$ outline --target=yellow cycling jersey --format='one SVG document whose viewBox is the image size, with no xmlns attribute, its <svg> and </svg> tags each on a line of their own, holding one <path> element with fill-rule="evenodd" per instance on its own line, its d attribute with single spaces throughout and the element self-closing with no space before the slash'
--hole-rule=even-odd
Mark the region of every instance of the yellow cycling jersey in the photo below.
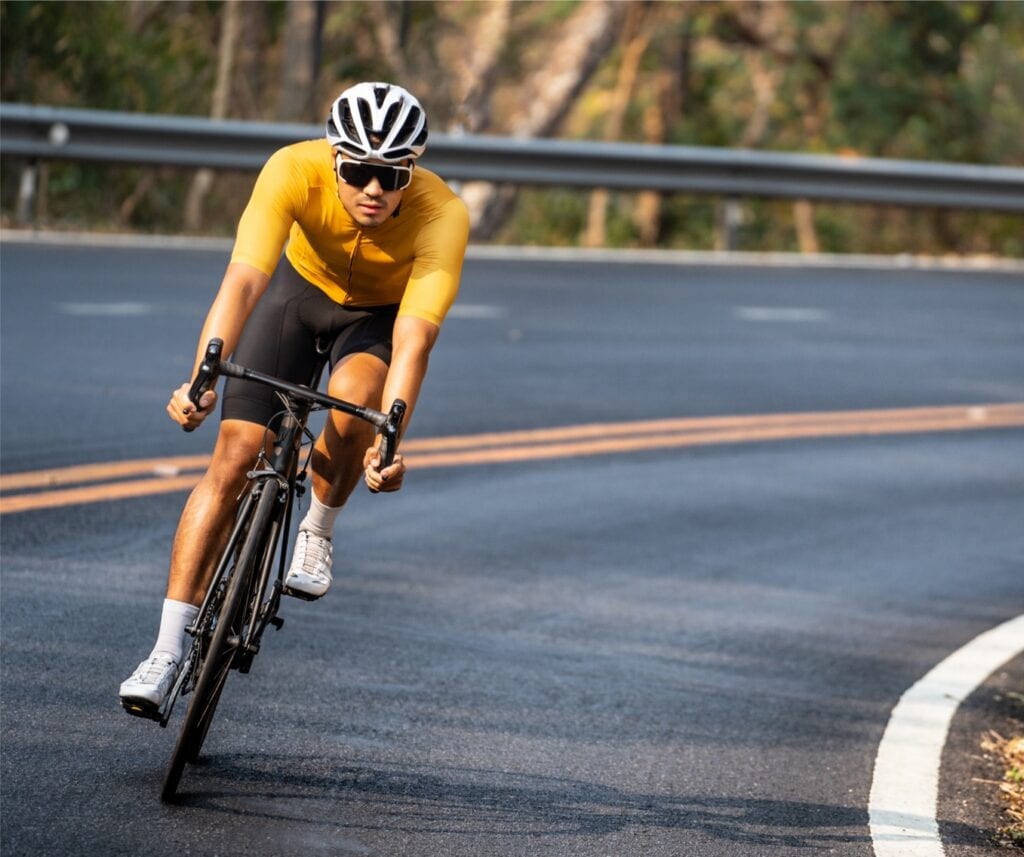
<svg viewBox="0 0 1024 857">
<path fill-rule="evenodd" d="M 469 218 L 464 204 L 436 174 L 417 166 L 410 185 L 404 190 L 398 214 L 379 226 L 364 230 L 347 212 L 339 199 L 331 146 L 325 138 L 288 145 L 272 155 L 260 173 L 240 222 L 231 261 L 246 263 L 272 276 L 287 238 L 286 256 L 297 271 L 339 304 L 357 306 L 399 305 L 398 314 L 415 316 L 440 325 L 457 294 L 469 229 Z"/>
</svg>

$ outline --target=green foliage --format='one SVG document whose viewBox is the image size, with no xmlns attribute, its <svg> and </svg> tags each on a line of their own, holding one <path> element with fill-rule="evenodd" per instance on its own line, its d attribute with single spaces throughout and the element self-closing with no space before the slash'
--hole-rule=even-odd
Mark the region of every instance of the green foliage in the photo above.
<svg viewBox="0 0 1024 857">
<path fill-rule="evenodd" d="M 965 0 L 961 2 L 805 2 L 780 5 L 709 0 L 699 3 L 656 2 L 630 7 L 630 20 L 563 126 L 564 135 L 603 140 L 628 38 L 645 32 L 647 44 L 621 125 L 624 141 L 849 153 L 871 156 L 1011 165 L 1024 165 L 1024 3 Z M 186 2 L 38 2 L 0 1 L 0 91 L 5 101 L 175 114 L 207 114 L 210 108 L 224 3 L 205 0 Z M 422 95 L 436 132 L 456 113 L 453 98 L 474 46 L 471 35 L 486 6 L 480 3 L 348 0 L 327 4 L 314 102 L 324 106 L 341 86 L 358 79 L 402 79 Z M 819 249 L 836 252 L 973 252 L 1024 256 L 1024 232 L 1019 217 L 981 212 L 954 212 L 817 204 L 813 213 Z M 180 229 L 189 173 L 53 163 L 43 171 L 44 220 L 61 225 L 170 231 Z M 488 100 L 491 130 L 516 127 L 515 117 L 536 94 L 527 85 L 532 72 L 560 51 L 562 26 L 586 0 L 536 0 L 512 3 L 510 25 Z M 286 0 L 243 4 L 247 30 L 240 46 L 231 116 L 272 119 L 281 96 L 288 6 Z M 589 196 L 581 191 L 524 189 L 499 239 L 534 244 L 576 245 L 587 226 Z M 653 227 L 659 246 L 708 248 L 720 243 L 720 200 L 667 194 Z M 775 200 L 745 201 L 742 246 L 746 249 L 797 249 L 792 203 Z M 253 177 L 220 175 L 206 208 L 215 219 L 207 231 L 230 235 Z M 615 247 L 640 243 L 635 194 L 612 194 L 605 223 L 606 241 Z M 9 218 L 19 175 L 5 159 L 2 177 L 3 210 Z"/>
<path fill-rule="evenodd" d="M 4 100 L 58 104 L 125 111 L 195 114 L 208 113 L 214 55 L 212 37 L 220 4 L 80 2 L 5 2 L 0 5 L 2 49 L 2 92 Z M 135 228 L 151 230 L 177 229 L 187 181 L 181 173 L 163 172 L 162 181 L 152 181 L 153 171 L 60 162 L 44 166 L 41 178 L 45 211 L 61 222 L 81 228 Z M 13 176 L 4 171 L 4 208 L 13 195 Z M 135 203 L 131 196 L 144 180 L 152 188 Z"/>
<path fill-rule="evenodd" d="M 718 201 L 702 197 L 692 197 L 673 195 L 664 200 L 662 210 L 662 221 L 661 225 L 662 243 L 673 249 L 711 249 L 714 245 L 716 225 L 719 205 Z"/>
<path fill-rule="evenodd" d="M 196 33 L 211 33 L 216 20 L 216 5 L 160 3 L 72 2 L 43 3 L 6 0 L 0 5 L 3 73 L 2 90 L 4 100 L 66 104 L 116 110 L 175 113 L 202 113 L 207 111 L 213 55 L 211 40 L 196 37 Z"/>
<path fill-rule="evenodd" d="M 1021 66 L 1022 7 L 1018 4 L 957 3 L 919 3 L 870 4 L 862 10 L 866 25 L 858 27 L 841 59 L 831 94 L 837 122 L 831 135 L 833 142 L 876 156 L 979 162 L 1020 163 L 1024 150 L 1021 142 L 1022 120 L 1018 88 L 1016 105 L 1010 105 L 1014 82 L 1024 85 Z M 1014 132 L 1014 142 L 1000 135 L 994 146 L 980 129 L 1003 125 L 992 120 L 994 110 Z"/>
<path fill-rule="evenodd" d="M 574 246 L 586 222 L 587 194 L 577 191 L 531 189 L 524 189 L 518 196 L 516 214 L 507 238 L 527 245 L 560 246 Z"/>
</svg>

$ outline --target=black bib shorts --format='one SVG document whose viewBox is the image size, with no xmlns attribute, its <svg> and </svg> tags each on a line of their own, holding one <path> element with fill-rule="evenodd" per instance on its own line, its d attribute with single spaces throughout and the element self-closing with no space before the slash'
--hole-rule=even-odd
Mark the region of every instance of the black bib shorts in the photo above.
<svg viewBox="0 0 1024 857">
<path fill-rule="evenodd" d="M 332 369 L 343 358 L 354 353 L 370 353 L 390 365 L 393 328 L 398 309 L 398 304 L 372 307 L 346 307 L 331 300 L 325 293 L 302 277 L 283 255 L 268 287 L 247 321 L 231 361 L 260 372 L 298 384 L 309 384 L 320 358 L 317 352 L 317 339 L 329 344 L 329 365 Z M 276 431 L 282 408 L 278 395 L 267 386 L 243 379 L 227 378 L 222 397 L 222 419 L 236 419 L 266 425 L 273 420 L 272 428 Z"/>
</svg>

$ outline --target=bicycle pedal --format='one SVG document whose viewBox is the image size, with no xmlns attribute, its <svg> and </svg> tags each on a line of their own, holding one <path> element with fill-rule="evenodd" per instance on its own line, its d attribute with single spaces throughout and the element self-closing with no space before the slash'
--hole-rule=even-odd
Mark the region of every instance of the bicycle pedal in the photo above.
<svg viewBox="0 0 1024 857">
<path fill-rule="evenodd" d="M 269 622 L 275 629 L 280 630 L 283 626 L 285 621 L 283 618 L 276 616 L 269 618 Z"/>
<path fill-rule="evenodd" d="M 236 657 L 235 668 L 242 674 L 249 674 L 255 657 L 259 650 L 259 645 L 254 645 L 245 652 L 240 654 Z"/>
<path fill-rule="evenodd" d="M 147 702 L 131 699 L 121 699 L 121 704 L 125 711 L 134 716 L 155 721 L 160 722 L 162 719 L 159 707 Z"/>
<path fill-rule="evenodd" d="M 314 596 L 285 586 L 282 590 L 283 594 L 300 599 L 301 600 L 309 602 L 319 600 L 320 596 Z"/>
</svg>

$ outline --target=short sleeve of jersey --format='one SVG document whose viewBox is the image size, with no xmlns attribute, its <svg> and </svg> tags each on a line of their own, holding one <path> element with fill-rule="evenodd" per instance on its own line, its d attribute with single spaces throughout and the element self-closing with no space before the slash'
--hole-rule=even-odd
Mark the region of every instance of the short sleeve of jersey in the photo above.
<svg viewBox="0 0 1024 857">
<path fill-rule="evenodd" d="M 397 314 L 419 317 L 440 326 L 457 295 L 470 227 L 468 212 L 463 202 L 453 195 L 441 207 L 439 212 L 422 226 L 416 238 L 415 259 L 410 277 Z"/>
<path fill-rule="evenodd" d="M 301 166 L 288 146 L 274 153 L 261 170 L 248 203 L 240 219 L 231 261 L 251 265 L 269 276 L 273 274 L 292 225 L 305 205 L 309 187 Z"/>
</svg>

